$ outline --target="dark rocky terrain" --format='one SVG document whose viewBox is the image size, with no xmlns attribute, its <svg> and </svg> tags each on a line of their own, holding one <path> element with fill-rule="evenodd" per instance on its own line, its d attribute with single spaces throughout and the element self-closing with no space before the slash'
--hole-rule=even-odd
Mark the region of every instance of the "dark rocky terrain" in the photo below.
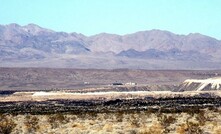
<svg viewBox="0 0 221 134">
<path fill-rule="evenodd" d="M 24 114 L 26 113 L 37 114 L 44 114 L 61 113 L 63 112 L 68 113 L 91 112 L 117 112 L 121 111 L 125 112 L 134 111 L 151 110 L 155 111 L 164 110 L 161 112 L 167 112 L 171 113 L 184 112 L 187 110 L 195 108 L 197 109 L 210 108 L 217 108 L 221 106 L 221 97 L 209 97 L 211 96 L 204 97 L 196 96 L 194 97 L 189 97 L 167 98 L 153 98 L 149 97 L 142 99 L 126 99 L 104 100 L 60 100 L 38 101 L 32 101 L 12 102 L 14 101 L 8 102 L 0 102 L 0 109 L 1 107 L 0 113 Z"/>
</svg>

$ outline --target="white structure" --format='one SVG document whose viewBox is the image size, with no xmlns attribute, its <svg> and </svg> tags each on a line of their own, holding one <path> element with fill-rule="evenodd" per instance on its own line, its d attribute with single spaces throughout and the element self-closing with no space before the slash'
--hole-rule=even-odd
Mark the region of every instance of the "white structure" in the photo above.
<svg viewBox="0 0 221 134">
<path fill-rule="evenodd" d="M 124 84 L 127 85 L 134 86 L 138 84 L 136 83 L 130 82 L 128 83 Z"/>
</svg>

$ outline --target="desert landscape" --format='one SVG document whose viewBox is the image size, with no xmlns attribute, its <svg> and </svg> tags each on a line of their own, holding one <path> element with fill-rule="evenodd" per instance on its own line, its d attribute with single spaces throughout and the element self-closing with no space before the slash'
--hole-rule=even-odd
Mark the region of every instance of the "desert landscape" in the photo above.
<svg viewBox="0 0 221 134">
<path fill-rule="evenodd" d="M 196 134 L 206 133 L 219 134 L 221 131 L 221 122 L 220 118 L 221 114 L 221 94 L 220 90 L 221 86 L 220 70 L 209 71 L 203 70 L 194 71 L 178 70 L 141 70 L 119 69 L 115 70 L 83 69 L 60 69 L 38 68 L 0 68 L 0 75 L 2 87 L 0 94 L 0 113 L 1 118 L 0 129 L 0 133 L 10 133 L 14 134 L 23 133 L 27 134 L 32 133 L 51 133 L 55 134 L 84 133 L 114 133 L 119 134 L 123 133 L 134 134 L 150 134 L 177 133 L 181 134 L 198 133 Z"/>
<path fill-rule="evenodd" d="M 219 27 L 221 23 L 221 0 L 187 0 L 183 1 L 173 0 L 1 0 L 0 5 L 0 134 L 221 134 L 221 33 Z"/>
</svg>

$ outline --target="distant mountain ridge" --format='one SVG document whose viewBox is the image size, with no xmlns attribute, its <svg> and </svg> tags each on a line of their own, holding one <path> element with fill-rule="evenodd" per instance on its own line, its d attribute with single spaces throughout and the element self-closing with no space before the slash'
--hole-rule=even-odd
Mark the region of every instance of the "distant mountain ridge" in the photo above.
<svg viewBox="0 0 221 134">
<path fill-rule="evenodd" d="M 16 63 L 17 66 L 36 66 L 51 67 L 50 65 L 57 67 L 58 63 L 59 67 L 100 68 L 130 68 L 159 69 L 221 69 L 220 58 L 221 60 L 221 41 L 214 38 L 197 33 L 185 35 L 178 35 L 167 31 L 157 30 L 143 31 L 131 34 L 122 35 L 103 33 L 88 37 L 82 34 L 74 33 L 56 32 L 39 26 L 34 24 L 30 24 L 23 26 L 14 23 L 7 25 L 0 25 L 0 58 L 1 66 L 10 66 Z M 178 65 L 170 65 L 174 63 Z M 189 66 L 184 64 L 192 64 Z"/>
</svg>

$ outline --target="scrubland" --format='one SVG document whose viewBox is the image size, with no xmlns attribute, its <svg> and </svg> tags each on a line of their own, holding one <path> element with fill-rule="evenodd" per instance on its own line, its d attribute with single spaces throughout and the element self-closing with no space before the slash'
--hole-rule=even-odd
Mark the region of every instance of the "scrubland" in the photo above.
<svg viewBox="0 0 221 134">
<path fill-rule="evenodd" d="M 20 133 L 27 134 L 40 134 L 44 133 L 51 134 L 105 134 L 157 134 L 175 134 L 173 133 L 182 134 L 199 134 L 203 133 L 210 134 L 221 134 L 221 109 L 214 108 L 198 109 L 194 109 L 191 108 L 184 111 L 186 112 L 165 112 L 160 110 L 158 111 L 145 110 L 141 111 L 132 111 L 104 112 L 103 113 L 97 112 L 71 113 L 43 114 L 38 115 L 26 114 L 0 114 L 0 133 L 3 134 L 22 134 Z"/>
</svg>

